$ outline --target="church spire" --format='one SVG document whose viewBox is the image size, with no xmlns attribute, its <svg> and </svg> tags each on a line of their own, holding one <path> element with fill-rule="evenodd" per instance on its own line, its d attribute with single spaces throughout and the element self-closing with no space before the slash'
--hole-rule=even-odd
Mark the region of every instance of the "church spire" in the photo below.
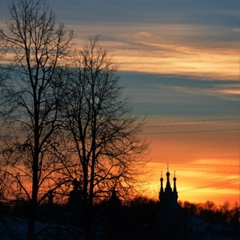
<svg viewBox="0 0 240 240">
<path fill-rule="evenodd" d="M 177 191 L 176 184 L 176 180 L 177 180 L 175 176 L 175 170 L 174 172 L 174 179 L 173 177 L 174 185 L 173 192 L 176 193 Z"/>
<path fill-rule="evenodd" d="M 163 181 L 162 172 L 161 170 L 161 174 L 160 183 L 161 181 L 160 186 L 160 193 L 163 192 Z"/>
<path fill-rule="evenodd" d="M 170 178 L 169 180 L 170 175 L 169 170 L 169 165 L 167 162 L 167 174 L 166 172 L 167 180 L 166 185 L 165 192 L 172 192 L 172 189 L 170 183 Z"/>
<path fill-rule="evenodd" d="M 163 184 L 162 170 L 161 172 L 160 185 L 159 198 L 160 201 L 164 193 Z"/>
</svg>

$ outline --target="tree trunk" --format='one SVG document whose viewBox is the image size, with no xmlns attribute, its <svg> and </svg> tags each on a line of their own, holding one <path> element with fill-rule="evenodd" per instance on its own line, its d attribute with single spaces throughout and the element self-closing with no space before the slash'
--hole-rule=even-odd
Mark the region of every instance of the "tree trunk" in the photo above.
<svg viewBox="0 0 240 240">
<path fill-rule="evenodd" d="M 36 168 L 35 170 L 33 166 L 33 173 L 32 198 L 30 202 L 29 210 L 28 221 L 28 231 L 27 238 L 28 240 L 32 240 L 34 239 L 35 231 L 36 212 L 37 206 L 38 187 L 37 173 Z"/>
<path fill-rule="evenodd" d="M 36 213 L 36 209 L 35 204 L 31 201 L 30 203 L 29 210 L 28 225 L 27 240 L 32 240 L 34 239 L 35 231 L 35 225 Z"/>
<path fill-rule="evenodd" d="M 85 210 L 84 216 L 85 214 L 84 222 L 85 238 L 87 240 L 93 240 L 95 239 L 93 231 L 93 211 L 92 204 L 90 203 L 86 204 L 89 205 L 85 208 L 84 212 Z"/>
</svg>

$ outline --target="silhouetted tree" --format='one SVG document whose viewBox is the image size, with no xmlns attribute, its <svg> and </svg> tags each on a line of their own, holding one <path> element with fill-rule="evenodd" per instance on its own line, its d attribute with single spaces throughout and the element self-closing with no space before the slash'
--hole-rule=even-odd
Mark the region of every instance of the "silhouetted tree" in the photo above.
<svg viewBox="0 0 240 240">
<path fill-rule="evenodd" d="M 228 224 L 235 229 L 239 237 L 240 235 L 240 207 L 236 202 L 233 208 L 229 210 L 229 213 Z"/>
<path fill-rule="evenodd" d="M 231 207 L 229 202 L 226 202 L 222 205 L 217 206 L 214 202 L 210 201 L 206 201 L 205 203 L 192 203 L 185 201 L 187 202 L 181 203 L 181 204 L 186 213 L 189 214 L 197 216 L 203 220 L 210 223 L 226 224 L 234 229 L 239 229 L 239 223 L 240 225 L 239 218 L 239 206 L 237 203 L 232 207 Z"/>
<path fill-rule="evenodd" d="M 106 49 L 100 46 L 98 36 L 90 41 L 80 53 L 79 58 L 74 60 L 75 67 L 69 71 L 66 86 L 65 102 L 62 107 L 63 117 L 67 118 L 65 128 L 67 131 L 69 146 L 69 150 L 72 154 L 72 163 L 77 170 L 76 177 L 82 182 L 83 200 L 85 221 L 86 239 L 92 239 L 92 226 L 93 224 L 92 211 L 93 204 L 96 199 L 101 199 L 109 195 L 113 188 L 120 192 L 130 188 L 133 184 L 139 171 L 140 159 L 147 145 L 139 136 L 144 121 L 132 115 L 128 98 L 123 97 L 123 88 L 118 85 L 119 76 L 115 65 L 108 56 Z"/>
<path fill-rule="evenodd" d="M 19 0 L 11 4 L 9 8 L 10 18 L 6 23 L 6 29 L 0 29 L 0 37 L 1 47 L 8 51 L 6 55 L 6 65 L 4 69 L 4 73 L 1 97 L 1 114 L 4 124 L 2 133 L 3 140 L 1 144 L 2 150 L 2 161 L 5 161 L 5 169 L 8 173 L 9 186 L 16 192 L 25 196 L 29 203 L 29 212 L 28 239 L 34 239 L 34 226 L 37 206 L 42 199 L 47 196 L 49 188 L 45 192 L 42 184 L 47 183 L 50 188 L 54 189 L 53 184 L 56 187 L 53 176 L 57 170 L 60 153 L 57 148 L 61 139 L 59 128 L 60 124 L 59 119 L 59 101 L 62 97 L 61 75 L 59 72 L 59 66 L 64 64 L 64 59 L 68 56 L 69 52 L 70 42 L 73 36 L 72 32 L 67 31 L 63 23 L 57 24 L 55 20 L 55 15 L 47 5 L 45 0 Z"/>
</svg>

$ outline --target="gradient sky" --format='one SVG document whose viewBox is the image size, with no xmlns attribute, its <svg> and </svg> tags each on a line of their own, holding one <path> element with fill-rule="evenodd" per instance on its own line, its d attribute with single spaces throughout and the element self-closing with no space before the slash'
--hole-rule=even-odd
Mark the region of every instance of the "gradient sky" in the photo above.
<svg viewBox="0 0 240 240">
<path fill-rule="evenodd" d="M 194 202 L 203 202 L 207 200 L 212 200 L 221 205 L 224 201 L 239 202 L 239 190 L 240 125 L 239 116 L 240 84 L 239 80 L 240 38 L 240 0 L 203 0 L 199 1 L 187 0 L 123 0 L 119 1 L 101 0 L 49 0 L 50 5 L 57 15 L 57 20 L 62 21 L 70 29 L 74 29 L 76 46 L 81 46 L 90 37 L 100 33 L 102 45 L 108 49 L 110 54 L 119 65 L 120 83 L 126 86 L 126 94 L 132 96 L 134 113 L 138 115 L 147 116 L 147 121 L 144 131 L 144 136 L 150 143 L 150 153 L 146 158 L 151 160 L 146 167 L 151 173 L 144 193 L 156 199 L 159 189 L 159 180 L 162 171 L 164 179 L 168 162 L 172 178 L 176 170 L 177 184 L 180 200 L 186 200 Z M 0 17 L 1 24 L 6 17 L 8 0 L 1 0 Z"/>
</svg>

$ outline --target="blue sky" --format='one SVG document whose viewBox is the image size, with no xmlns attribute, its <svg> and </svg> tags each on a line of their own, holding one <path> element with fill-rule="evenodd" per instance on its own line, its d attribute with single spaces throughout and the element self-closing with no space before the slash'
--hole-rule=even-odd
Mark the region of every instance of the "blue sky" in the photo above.
<svg viewBox="0 0 240 240">
<path fill-rule="evenodd" d="M 196 119 L 206 118 L 206 116 L 210 118 L 222 118 L 232 116 L 238 116 L 239 99 L 239 95 L 234 94 L 221 93 L 221 89 L 232 88 L 238 88 L 239 86 L 237 82 L 233 80 L 203 80 L 192 76 L 150 74 L 124 72 L 121 76 L 123 84 L 127 86 L 126 90 L 129 95 L 134 95 L 135 110 L 136 110 L 138 114 L 144 113 L 148 115 L 156 115 L 160 116 L 163 115 L 167 116 L 168 115 L 182 118 L 183 117 L 191 119 L 195 118 Z"/>
<path fill-rule="evenodd" d="M 191 170 L 199 177 L 204 178 L 207 174 L 194 169 L 200 161 L 202 165 L 207 170 L 209 162 L 236 167 L 231 176 L 234 180 L 238 174 L 239 160 L 239 130 L 239 115 L 240 85 L 239 81 L 240 37 L 240 0 L 234 0 L 123 0 L 119 1 L 101 0 L 48 0 L 57 16 L 57 20 L 65 23 L 68 28 L 74 30 L 76 47 L 81 47 L 90 36 L 101 35 L 101 44 L 108 49 L 110 54 L 119 67 L 120 83 L 126 86 L 125 93 L 132 96 L 133 112 L 138 115 L 147 116 L 147 122 L 145 132 L 146 139 L 152 142 L 150 156 L 152 163 L 149 167 L 158 169 L 152 176 L 153 193 L 158 191 L 159 184 L 158 180 L 160 172 L 166 170 L 166 161 L 177 171 L 184 187 L 191 182 L 191 178 L 178 164 L 192 163 L 192 167 L 188 166 L 187 171 Z M 208 182 L 212 187 L 218 179 L 230 178 L 228 174 L 222 175 L 219 169 L 210 169 Z M 0 25 L 7 16 L 7 6 L 10 0 L 0 0 Z M 223 184 L 225 190 L 216 192 L 224 197 L 227 193 L 236 197 L 236 186 L 227 187 Z M 199 195 L 199 199 L 213 198 L 212 194 L 205 197 Z M 197 183 L 189 188 L 197 188 Z M 202 131 L 201 136 L 196 132 Z M 162 133 L 168 132 L 167 137 Z M 188 136 L 183 132 L 189 132 Z"/>
</svg>

